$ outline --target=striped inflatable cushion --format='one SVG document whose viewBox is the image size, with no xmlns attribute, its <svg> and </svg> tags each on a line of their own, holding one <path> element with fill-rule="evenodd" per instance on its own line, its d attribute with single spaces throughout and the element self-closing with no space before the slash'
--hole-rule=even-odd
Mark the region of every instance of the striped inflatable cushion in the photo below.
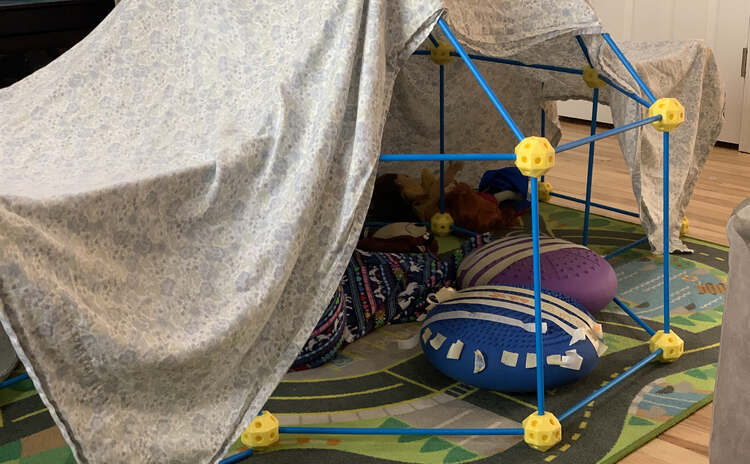
<svg viewBox="0 0 750 464">
<path fill-rule="evenodd" d="M 607 305 L 616 294 L 617 280 L 614 271 L 607 261 L 589 249 L 566 240 L 543 236 L 540 239 L 540 268 L 543 288 L 561 293 L 573 299 L 584 306 L 588 311 L 595 313 Z M 500 239 L 475 250 L 464 258 L 458 269 L 457 284 L 459 288 L 464 288 L 490 284 L 500 284 L 533 286 L 532 237 L 521 236 Z"/>
<path fill-rule="evenodd" d="M 534 390 L 536 386 L 536 360 L 534 307 L 533 290 L 522 287 L 488 285 L 461 290 L 448 300 L 441 302 L 431 310 L 420 331 L 420 340 L 425 355 L 435 367 L 448 376 L 467 384 L 495 390 L 521 392 Z M 600 355 L 607 348 L 602 342 L 602 328 L 587 311 L 568 298 L 553 292 L 544 292 L 542 300 L 542 335 L 545 357 L 545 386 L 549 388 L 572 382 L 586 375 L 597 363 Z"/>
</svg>

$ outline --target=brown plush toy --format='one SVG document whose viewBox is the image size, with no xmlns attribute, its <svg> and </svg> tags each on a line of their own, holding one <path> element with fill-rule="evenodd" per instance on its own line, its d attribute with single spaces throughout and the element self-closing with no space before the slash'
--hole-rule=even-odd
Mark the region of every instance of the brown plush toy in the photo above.
<svg viewBox="0 0 750 464">
<path fill-rule="evenodd" d="M 450 191 L 446 192 L 445 203 L 445 208 L 452 216 L 457 226 L 479 233 L 489 232 L 511 227 L 517 220 L 517 215 L 512 211 L 499 209 L 497 201 L 490 201 L 482 195 L 476 192 L 464 183 L 457 183 Z"/>
<path fill-rule="evenodd" d="M 405 221 L 415 221 L 407 217 L 412 215 L 422 222 L 428 222 L 440 208 L 440 180 L 426 167 L 422 172 L 420 181 L 403 174 L 388 174 L 377 178 L 371 211 L 384 211 L 375 218 L 370 216 L 369 220 L 384 220 L 388 222 Z M 495 199 L 489 199 L 472 189 L 469 185 L 455 181 L 457 174 L 463 167 L 463 162 L 449 162 L 445 170 L 445 209 L 452 217 L 456 226 L 478 233 L 497 231 L 516 224 L 518 215 L 511 209 L 500 209 Z M 386 218 L 388 209 L 399 210 L 394 216 Z M 411 211 L 406 211 L 406 204 L 410 205 Z"/>
<path fill-rule="evenodd" d="M 404 198 L 411 202 L 412 208 L 421 221 L 425 222 L 429 222 L 433 215 L 439 211 L 440 187 L 439 179 L 435 177 L 429 169 L 423 169 L 420 183 L 408 176 L 402 175 L 398 176 L 396 183 L 402 187 L 402 194 Z M 449 162 L 445 170 L 445 190 L 448 191 L 455 182 L 456 175 L 463 167 L 463 162 Z"/>
</svg>

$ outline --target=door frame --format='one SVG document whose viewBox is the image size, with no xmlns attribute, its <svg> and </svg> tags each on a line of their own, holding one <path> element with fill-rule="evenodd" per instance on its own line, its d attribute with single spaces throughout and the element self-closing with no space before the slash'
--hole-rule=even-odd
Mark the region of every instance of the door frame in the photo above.
<svg viewBox="0 0 750 464">
<path fill-rule="evenodd" d="M 743 96 L 743 103 L 741 115 L 739 144 L 739 151 L 747 153 L 750 153 L 750 74 L 750 63 L 745 62 L 745 78 Z M 748 33 L 745 46 L 748 50 L 748 54 L 750 54 L 750 11 L 748 11 Z M 746 61 L 750 61 L 750 56 L 748 56 Z"/>
</svg>

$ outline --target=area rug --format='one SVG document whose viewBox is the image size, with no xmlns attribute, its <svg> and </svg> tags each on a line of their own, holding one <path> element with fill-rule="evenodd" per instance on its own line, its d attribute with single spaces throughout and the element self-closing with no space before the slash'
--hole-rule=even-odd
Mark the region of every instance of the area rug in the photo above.
<svg viewBox="0 0 750 464">
<path fill-rule="evenodd" d="M 687 238 L 695 254 L 670 256 L 672 267 L 671 281 L 672 325 L 685 341 L 686 353 L 677 363 L 648 365 L 563 422 L 563 441 L 545 454 L 528 448 L 519 437 L 470 437 L 283 435 L 277 444 L 245 460 L 249 463 L 435 463 L 613 463 L 712 400 L 727 275 L 727 248 Z M 314 370 L 289 373 L 265 406 L 285 425 L 376 427 L 519 427 L 522 420 L 536 408 L 534 394 L 514 395 L 477 389 L 444 376 L 426 361 L 419 348 L 400 349 L 398 341 L 411 337 L 418 329 L 418 323 L 387 326 L 345 348 L 334 361 Z M 75 461 L 29 380 L 0 391 L 0 463 L 27 464 L 69 464 Z M 596 389 L 607 384 L 648 353 L 646 333 L 612 303 L 598 317 L 606 333 L 605 342 L 610 348 L 596 368 L 584 379 L 572 385 L 547 391 L 546 408 L 558 415 Z M 618 296 L 655 329 L 662 324 L 662 258 L 652 255 L 645 244 L 611 259 L 619 284 Z M 643 237 L 641 226 L 592 215 L 589 247 L 604 254 Z M 579 242 L 583 213 L 543 203 L 541 210 L 546 224 L 556 236 Z M 245 449 L 238 441 L 229 454 Z"/>
</svg>

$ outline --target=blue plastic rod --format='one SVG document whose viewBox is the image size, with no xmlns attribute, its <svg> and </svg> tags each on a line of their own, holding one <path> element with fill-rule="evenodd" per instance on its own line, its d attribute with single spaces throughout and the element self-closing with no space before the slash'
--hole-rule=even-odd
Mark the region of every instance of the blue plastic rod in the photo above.
<svg viewBox="0 0 750 464">
<path fill-rule="evenodd" d="M 555 149 L 556 153 L 563 152 L 589 143 L 598 140 L 609 137 L 634 128 L 646 125 L 661 119 L 661 115 L 654 115 L 656 116 L 649 117 L 620 126 L 597 134 L 564 144 L 560 145 Z"/>
<path fill-rule="evenodd" d="M 543 352 L 542 327 L 541 298 L 541 283 L 540 262 L 539 239 L 539 220 L 538 179 L 532 176 L 530 179 L 531 200 L 532 236 L 532 257 L 534 290 L 535 322 L 536 365 L 537 383 L 537 407 L 539 415 L 544 415 L 544 366 L 545 358 Z"/>
<path fill-rule="evenodd" d="M 591 195 L 594 157 L 595 151 L 595 141 L 592 140 L 589 145 L 588 162 L 586 183 L 585 204 L 583 230 L 582 245 L 587 247 L 588 239 L 589 226 L 591 203 Z M 596 135 L 599 94 L 599 89 L 595 87 L 593 91 L 592 108 L 592 116 L 590 130 L 591 137 Z"/>
<path fill-rule="evenodd" d="M 564 73 L 581 75 L 583 70 L 552 65 L 534 64 L 528 64 L 520 61 L 486 56 L 477 54 L 468 54 L 467 56 L 473 60 L 506 64 L 515 66 L 554 71 Z M 421 49 L 413 51 L 413 55 L 430 55 L 430 51 Z M 456 57 L 462 57 L 459 53 L 451 52 L 450 55 Z"/>
<path fill-rule="evenodd" d="M 541 137 L 546 137 L 546 113 L 544 109 L 542 107 L 541 112 L 541 126 L 540 133 Z M 541 179 L 541 183 L 545 181 L 545 177 L 543 174 L 540 179 Z M 543 88 L 543 83 L 542 86 Z"/>
<path fill-rule="evenodd" d="M 589 66 L 593 66 L 590 57 L 588 50 L 585 44 L 585 43 L 580 35 L 576 35 L 576 39 L 582 51 Z"/>
<path fill-rule="evenodd" d="M 625 215 L 638 218 L 640 217 L 638 213 L 628 211 L 618 208 L 609 206 L 594 202 L 591 202 L 591 206 L 602 209 L 619 213 Z M 558 197 L 567 200 L 582 204 L 584 204 L 585 200 L 574 197 L 567 195 L 554 192 L 551 192 L 550 196 Z"/>
<path fill-rule="evenodd" d="M 28 374 L 25 374 L 25 373 L 20 375 L 6 380 L 2 382 L 0 382 L 0 389 L 5 388 L 25 380 L 29 378 Z"/>
<path fill-rule="evenodd" d="M 467 55 L 474 60 L 492 62 L 513 65 L 521 67 L 526 67 L 560 72 L 564 73 L 582 75 L 582 70 L 549 65 L 528 64 L 518 61 L 472 54 Z M 599 78 L 613 88 L 647 108 L 650 108 L 650 103 L 635 93 L 627 91 L 607 77 L 600 74 Z M 412 54 L 417 55 L 430 55 L 430 51 L 426 50 L 417 50 Z M 452 56 L 461 57 L 456 53 L 451 53 Z"/>
<path fill-rule="evenodd" d="M 670 255 L 669 210 L 670 205 L 669 192 L 669 132 L 663 132 L 663 265 L 664 295 L 663 299 L 664 313 L 664 333 L 670 333 Z"/>
<path fill-rule="evenodd" d="M 655 102 L 655 97 L 641 77 L 622 52 L 608 33 L 603 33 L 602 36 L 619 59 L 640 87 L 651 103 Z"/>
<path fill-rule="evenodd" d="M 608 254 L 604 256 L 604 259 L 608 260 L 621 254 L 633 248 L 634 248 L 647 241 L 648 240 L 647 236 L 642 238 L 623 247 Z"/>
<path fill-rule="evenodd" d="M 592 401 L 596 399 L 604 393 L 625 379 L 660 355 L 662 350 L 658 349 L 650 354 L 620 375 L 582 400 L 559 416 L 558 420 L 561 422 L 569 417 Z"/>
<path fill-rule="evenodd" d="M 626 305 L 616 297 L 612 299 L 615 303 L 639 325 L 650 335 L 654 335 L 655 331 L 649 326 Z"/>
<path fill-rule="evenodd" d="M 444 94 L 445 90 L 444 65 L 439 65 L 439 80 L 440 87 L 439 91 L 440 141 L 440 154 L 445 154 L 444 112 Z M 440 212 L 445 213 L 445 161 L 441 160 L 440 163 Z"/>
<path fill-rule="evenodd" d="M 637 94 L 630 92 L 626 90 L 617 84 L 607 77 L 600 74 L 599 78 L 606 83 L 623 94 L 627 96 L 636 101 L 648 109 L 650 106 L 649 102 L 645 100 Z"/>
<path fill-rule="evenodd" d="M 467 55 L 472 59 L 480 61 L 491 62 L 511 65 L 521 67 L 525 67 L 553 71 L 570 74 L 582 75 L 582 70 L 553 65 L 531 64 L 524 63 L 520 61 L 486 56 L 474 54 Z"/>
<path fill-rule="evenodd" d="M 439 45 L 439 43 L 432 34 L 429 34 L 429 39 L 433 45 L 433 46 L 438 47 Z"/>
<path fill-rule="evenodd" d="M 457 154 L 382 154 L 379 159 L 386 162 L 395 161 L 458 161 L 460 160 L 469 161 L 473 160 L 478 161 L 495 160 L 514 161 L 517 156 L 513 153 L 461 153 Z"/>
<path fill-rule="evenodd" d="M 481 86 L 493 104 L 510 128 L 519 142 L 523 140 L 524 136 L 520 129 L 513 120 L 513 119 L 494 93 L 488 84 L 453 34 L 443 18 L 439 18 L 438 23 L 448 39 L 466 64 Z"/>
<path fill-rule="evenodd" d="M 450 228 L 455 231 L 470 235 L 479 235 L 478 233 L 453 225 L 451 225 Z"/>
<path fill-rule="evenodd" d="M 245 459 L 253 455 L 253 449 L 247 449 L 247 450 L 237 453 L 221 460 L 218 464 L 233 464 Z"/>
<path fill-rule="evenodd" d="M 523 435 L 524 431 L 520 428 L 457 428 L 453 429 L 447 428 L 380 428 L 346 427 L 341 428 L 331 427 L 279 427 L 279 433 L 290 434 L 320 434 L 343 435 L 435 435 L 474 436 L 501 435 Z"/>
</svg>

